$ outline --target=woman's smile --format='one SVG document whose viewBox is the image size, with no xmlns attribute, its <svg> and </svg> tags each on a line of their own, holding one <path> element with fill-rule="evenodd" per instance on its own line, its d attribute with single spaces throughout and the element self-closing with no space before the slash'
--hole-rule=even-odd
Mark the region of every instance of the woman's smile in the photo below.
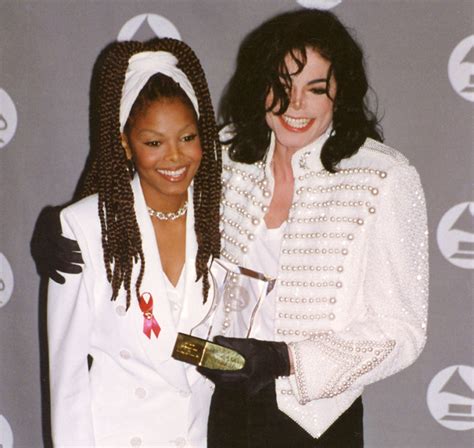
<svg viewBox="0 0 474 448">
<path fill-rule="evenodd" d="M 187 172 L 189 168 L 188 166 L 183 166 L 183 167 L 172 169 L 156 169 L 157 173 L 159 173 L 162 177 L 171 182 L 178 182 L 183 181 L 186 177 Z"/>
</svg>

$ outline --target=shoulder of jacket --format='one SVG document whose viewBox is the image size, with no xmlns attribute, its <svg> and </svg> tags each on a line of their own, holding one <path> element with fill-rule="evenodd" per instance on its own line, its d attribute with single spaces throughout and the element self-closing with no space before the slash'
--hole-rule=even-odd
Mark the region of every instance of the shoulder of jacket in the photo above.
<svg viewBox="0 0 474 448">
<path fill-rule="evenodd" d="M 74 214 L 80 214 L 78 215 L 93 213 L 98 214 L 98 194 L 94 194 L 77 201 L 63 209 L 62 211 L 65 215 Z"/>
<path fill-rule="evenodd" d="M 367 138 L 366 140 L 359 150 L 358 154 L 365 158 L 373 158 L 378 160 L 388 168 L 394 165 L 409 165 L 409 159 L 399 151 L 385 144 L 370 138 Z"/>
<path fill-rule="evenodd" d="M 86 241 L 100 239 L 101 232 L 100 221 L 98 213 L 98 195 L 94 194 L 78 201 L 64 208 L 61 212 L 60 217 L 63 236 L 77 240 L 80 244 L 82 252 L 87 246 Z"/>
<path fill-rule="evenodd" d="M 386 176 L 390 173 L 389 178 L 397 177 L 412 176 L 416 170 L 409 162 L 408 158 L 404 156 L 401 152 L 387 145 L 371 139 L 367 139 L 359 149 L 358 152 L 349 158 L 340 160 L 338 168 L 344 170 L 352 170 L 356 169 L 368 170 Z"/>
<path fill-rule="evenodd" d="M 249 163 L 251 164 L 239 162 L 232 160 L 229 153 L 230 149 L 230 144 L 224 143 L 233 137 L 234 133 L 232 125 L 228 125 L 221 130 L 219 134 L 222 146 L 223 179 L 227 179 L 235 174 L 241 175 L 245 178 L 248 176 L 252 177 L 258 175 L 261 171 L 263 166 L 263 162 Z"/>
</svg>

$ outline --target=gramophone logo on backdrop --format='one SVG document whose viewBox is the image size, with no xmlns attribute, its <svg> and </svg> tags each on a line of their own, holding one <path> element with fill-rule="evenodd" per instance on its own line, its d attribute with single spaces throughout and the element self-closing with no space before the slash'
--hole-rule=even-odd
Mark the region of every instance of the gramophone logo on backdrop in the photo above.
<svg viewBox="0 0 474 448">
<path fill-rule="evenodd" d="M 452 430 L 464 431 L 474 428 L 474 368 L 470 366 L 454 365 L 440 371 L 431 381 L 427 393 L 427 401 L 428 407 L 434 419 L 443 426 Z"/>
<path fill-rule="evenodd" d="M 297 0 L 297 3 L 306 8 L 311 9 L 316 9 L 327 10 L 332 8 L 340 4 L 344 0 Z"/>
<path fill-rule="evenodd" d="M 474 269 L 474 202 L 464 202 L 453 207 L 444 214 L 438 226 L 437 233 L 437 239 L 440 250 L 446 259 L 456 266 L 466 269 Z"/>
<path fill-rule="evenodd" d="M 12 139 L 15 133 L 17 125 L 17 113 L 16 108 L 11 98 L 6 91 L 0 88 L 0 149 L 6 146 Z"/>
<path fill-rule="evenodd" d="M 157 37 L 167 37 L 181 40 L 180 34 L 177 28 L 171 21 L 164 17 L 156 14 L 142 14 L 132 18 L 125 23 L 118 34 L 117 41 L 125 41 L 132 40 L 143 41 Z"/>
<path fill-rule="evenodd" d="M 0 448 L 13 448 L 13 433 L 11 428 L 8 422 L 4 416 L 0 414 Z"/>
<path fill-rule="evenodd" d="M 453 50 L 449 59 L 448 68 L 448 73 L 452 86 L 457 93 L 468 101 L 474 102 L 474 34 L 462 40 Z"/>
<path fill-rule="evenodd" d="M 10 264 L 5 256 L 0 251 L 0 308 L 7 304 L 12 294 L 14 283 L 14 279 L 12 270 Z"/>
</svg>

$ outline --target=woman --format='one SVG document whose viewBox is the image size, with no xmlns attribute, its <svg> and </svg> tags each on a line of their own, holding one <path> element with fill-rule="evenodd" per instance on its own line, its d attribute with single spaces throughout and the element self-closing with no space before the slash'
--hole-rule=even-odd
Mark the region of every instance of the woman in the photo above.
<svg viewBox="0 0 474 448">
<path fill-rule="evenodd" d="M 208 264 L 212 256 L 218 256 L 220 247 L 218 232 L 221 160 L 215 120 L 205 77 L 197 57 L 186 44 L 170 39 L 156 39 L 145 43 L 133 42 L 112 43 L 101 55 L 98 75 L 97 138 L 92 140 L 94 158 L 87 173 L 81 200 L 63 210 L 61 216 L 63 234 L 77 241 L 85 263 L 82 275 L 67 275 L 64 285 L 50 281 L 48 297 L 48 323 L 53 441 L 55 446 L 206 446 L 206 427 L 212 384 L 196 372 L 195 368 L 171 359 L 171 354 L 178 330 L 189 331 L 207 312 L 206 298 L 209 293 Z M 88 371 L 87 356 L 92 356 L 92 365 Z"/>
<path fill-rule="evenodd" d="M 223 162 L 222 258 L 277 278 L 276 286 L 266 300 L 253 339 L 218 338 L 219 342 L 240 352 L 247 360 L 241 372 L 219 372 L 200 369 L 216 383 L 209 421 L 209 447 L 363 447 L 362 405 L 360 396 L 365 386 L 404 369 L 416 359 L 425 345 L 428 284 L 426 215 L 424 197 L 417 173 L 401 153 L 383 144 L 375 118 L 364 102 L 368 88 L 361 49 L 334 14 L 310 9 L 281 14 L 261 25 L 244 40 L 239 52 L 236 70 L 224 98 L 223 116 L 228 125 Z"/>
</svg>

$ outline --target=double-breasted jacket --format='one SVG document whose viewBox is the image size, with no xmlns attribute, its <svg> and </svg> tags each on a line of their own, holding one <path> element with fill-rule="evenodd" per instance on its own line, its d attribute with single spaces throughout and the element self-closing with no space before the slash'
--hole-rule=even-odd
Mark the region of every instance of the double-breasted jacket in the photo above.
<svg viewBox="0 0 474 448">
<path fill-rule="evenodd" d="M 150 295 L 153 300 L 152 314 L 160 328 L 158 336 L 152 331 L 149 338 L 144 331 L 145 315 L 133 293 L 130 308 L 126 310 L 125 292 L 123 288 L 115 302 L 111 301 L 111 287 L 107 279 L 103 259 L 97 195 L 90 196 L 64 209 L 61 215 L 63 235 L 77 240 L 85 263 L 82 274 L 67 275 L 64 286 L 50 281 L 48 299 L 48 323 L 53 441 L 56 447 L 135 446 L 145 447 L 174 446 L 205 447 L 209 404 L 213 385 L 198 373 L 194 367 L 173 359 L 171 355 L 178 331 L 189 332 L 207 313 L 210 302 L 203 306 L 201 281 L 197 283 L 194 264 L 197 248 L 194 230 L 193 208 L 190 202 L 187 216 L 186 263 L 184 269 L 184 301 L 178 323 L 173 318 L 172 304 L 167 298 L 167 288 L 161 264 L 153 226 L 147 211 L 137 174 L 132 184 L 135 201 L 135 211 L 141 234 L 145 261 L 145 274 L 140 288 L 149 304 Z M 132 291 L 139 269 L 138 263 L 133 270 Z M 86 360 L 89 353 L 94 359 L 89 372 Z"/>
</svg>

